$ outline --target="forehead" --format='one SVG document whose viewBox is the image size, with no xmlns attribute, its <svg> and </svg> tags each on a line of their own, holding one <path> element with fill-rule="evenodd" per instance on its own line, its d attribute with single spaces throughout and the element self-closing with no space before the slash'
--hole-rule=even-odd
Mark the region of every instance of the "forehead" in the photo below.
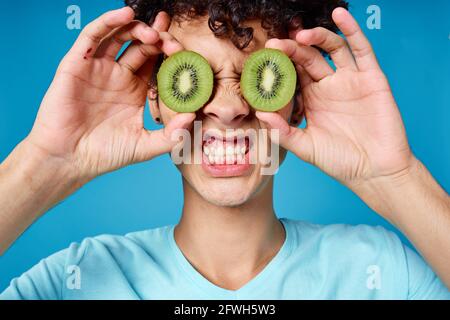
<svg viewBox="0 0 450 320">
<path fill-rule="evenodd" d="M 203 56 L 208 60 L 214 71 L 218 71 L 230 68 L 240 72 L 246 59 L 251 53 L 265 47 L 265 43 L 268 39 L 266 31 L 261 26 L 261 21 L 254 20 L 244 23 L 244 26 L 253 28 L 253 39 L 247 48 L 241 50 L 236 47 L 229 38 L 217 38 L 208 26 L 208 17 L 200 17 L 191 20 L 179 22 L 172 21 L 169 31 L 183 46 L 187 50 L 195 51 Z"/>
</svg>

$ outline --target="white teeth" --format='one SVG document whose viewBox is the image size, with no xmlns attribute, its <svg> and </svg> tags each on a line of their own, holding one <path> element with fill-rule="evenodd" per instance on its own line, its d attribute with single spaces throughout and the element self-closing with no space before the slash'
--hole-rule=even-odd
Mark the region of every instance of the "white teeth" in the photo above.
<svg viewBox="0 0 450 320">
<path fill-rule="evenodd" d="M 219 146 L 216 150 L 216 155 L 217 155 L 221 157 L 224 155 L 224 150 L 223 146 Z"/>
<path fill-rule="evenodd" d="M 216 143 L 218 142 L 205 145 L 203 149 L 205 155 L 208 159 L 210 164 L 225 164 L 244 163 L 246 150 L 247 152 L 246 146 L 241 143 L 236 144 L 232 143 L 228 144 Z"/>
<path fill-rule="evenodd" d="M 227 163 L 230 164 L 234 164 L 236 160 L 236 156 L 234 154 L 230 156 L 227 156 Z"/>
</svg>

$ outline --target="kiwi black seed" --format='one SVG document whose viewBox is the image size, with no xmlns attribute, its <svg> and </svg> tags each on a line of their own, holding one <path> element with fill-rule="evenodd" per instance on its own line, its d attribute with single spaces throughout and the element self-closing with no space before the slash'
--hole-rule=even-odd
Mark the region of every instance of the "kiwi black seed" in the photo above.
<svg viewBox="0 0 450 320">
<path fill-rule="evenodd" d="M 158 93 L 165 105 L 174 111 L 182 113 L 191 112 L 195 112 L 206 104 L 210 98 L 212 93 L 214 81 L 213 71 L 206 59 L 199 54 L 191 51 L 180 51 L 166 59 L 162 64 L 157 75 Z"/>
<path fill-rule="evenodd" d="M 241 78 L 241 90 L 247 102 L 255 109 L 268 112 L 276 111 L 286 106 L 291 100 L 295 93 L 297 77 L 296 69 L 289 57 L 280 50 L 272 49 L 262 49 L 252 54 L 245 63 Z"/>
</svg>

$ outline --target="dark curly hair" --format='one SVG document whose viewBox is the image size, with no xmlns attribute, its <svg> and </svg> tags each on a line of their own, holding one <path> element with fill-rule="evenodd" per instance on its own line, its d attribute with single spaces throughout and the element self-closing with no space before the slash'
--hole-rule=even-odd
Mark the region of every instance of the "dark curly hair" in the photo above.
<svg viewBox="0 0 450 320">
<path fill-rule="evenodd" d="M 270 37 L 283 37 L 287 35 L 288 31 L 299 27 L 310 28 L 321 26 L 336 32 L 338 31 L 331 17 L 332 11 L 337 7 L 348 8 L 348 2 L 341 0 L 125 0 L 126 5 L 132 7 L 136 13 L 136 19 L 152 24 L 157 14 L 161 11 L 165 11 L 176 21 L 181 21 L 203 16 L 209 16 L 209 27 L 217 37 L 227 37 L 240 49 L 246 48 L 253 38 L 253 29 L 243 26 L 243 22 L 254 19 L 261 20 L 261 24 Z"/>
</svg>

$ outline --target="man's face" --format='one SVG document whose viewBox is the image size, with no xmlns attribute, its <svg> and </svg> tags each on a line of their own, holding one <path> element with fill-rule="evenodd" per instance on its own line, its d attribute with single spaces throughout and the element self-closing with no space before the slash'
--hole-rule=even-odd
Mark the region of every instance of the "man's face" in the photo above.
<svg viewBox="0 0 450 320">
<path fill-rule="evenodd" d="M 254 38 L 248 47 L 243 50 L 237 49 L 229 39 L 220 39 L 214 36 L 208 25 L 207 17 L 180 23 L 172 22 L 169 32 L 182 44 L 185 49 L 197 52 L 207 59 L 215 74 L 215 86 L 212 99 L 204 107 L 197 112 L 197 120 L 202 121 L 203 132 L 213 129 L 216 134 L 214 139 L 204 139 L 203 146 L 203 159 L 202 164 L 182 164 L 178 167 L 189 187 L 194 189 L 200 196 L 209 202 L 221 206 L 240 206 L 256 195 L 267 186 L 273 177 L 269 175 L 261 175 L 261 163 L 251 164 L 248 160 L 250 151 L 256 151 L 262 140 L 256 140 L 254 144 L 249 144 L 247 140 L 234 140 L 227 130 L 238 129 L 246 130 L 252 129 L 257 131 L 266 127 L 255 116 L 255 112 L 246 102 L 243 98 L 240 91 L 240 77 L 245 61 L 251 53 L 263 48 L 268 38 L 259 21 L 251 21 L 246 24 L 254 29 Z M 244 163 L 238 164 L 226 164 L 225 157 L 218 161 L 216 156 L 212 158 L 214 163 L 209 162 L 211 152 L 216 155 L 221 153 L 220 148 L 226 153 L 227 149 L 231 152 L 231 146 L 235 152 L 235 158 L 242 156 L 237 154 L 245 147 Z M 171 110 L 159 99 L 159 106 L 162 122 L 166 124 L 177 114 Z M 277 112 L 288 121 L 293 111 L 293 102 Z M 280 150 L 280 164 L 285 155 L 285 150 Z"/>
</svg>

